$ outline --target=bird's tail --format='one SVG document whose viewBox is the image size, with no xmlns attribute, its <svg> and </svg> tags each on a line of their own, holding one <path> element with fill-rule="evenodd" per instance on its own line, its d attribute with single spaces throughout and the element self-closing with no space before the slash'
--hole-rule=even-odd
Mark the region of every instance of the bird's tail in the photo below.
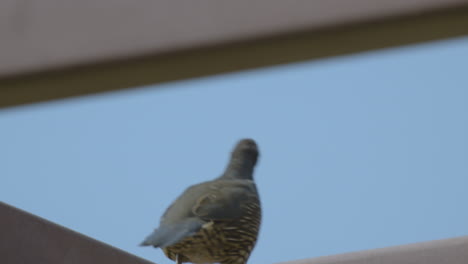
<svg viewBox="0 0 468 264">
<path fill-rule="evenodd" d="M 190 236 L 196 233 L 200 229 L 204 222 L 200 220 L 196 219 L 188 219 L 184 221 L 176 224 L 166 224 L 162 225 L 147 237 L 144 241 L 140 243 L 140 246 L 145 246 L 164 247 L 175 244 L 186 237 Z"/>
</svg>

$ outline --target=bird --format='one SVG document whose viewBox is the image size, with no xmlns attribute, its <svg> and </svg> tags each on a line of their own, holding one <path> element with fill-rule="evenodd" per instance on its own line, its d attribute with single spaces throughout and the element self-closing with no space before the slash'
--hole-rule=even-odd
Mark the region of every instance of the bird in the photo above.
<svg viewBox="0 0 468 264">
<path fill-rule="evenodd" d="M 217 178 L 188 187 L 166 210 L 160 220 L 159 227 L 152 232 L 140 245 L 161 248 L 165 255 L 178 264 L 184 263 L 207 264 L 217 263 L 224 264 L 246 264 L 257 241 L 261 222 L 261 208 L 260 199 L 254 179 L 254 169 L 259 156 L 258 146 L 253 139 L 247 138 L 239 141 L 234 148 L 227 166 L 223 173 Z"/>
</svg>

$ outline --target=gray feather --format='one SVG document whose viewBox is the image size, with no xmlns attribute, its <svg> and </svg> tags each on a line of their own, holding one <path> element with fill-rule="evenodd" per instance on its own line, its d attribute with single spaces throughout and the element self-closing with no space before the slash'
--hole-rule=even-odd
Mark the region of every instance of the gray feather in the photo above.
<svg viewBox="0 0 468 264">
<path fill-rule="evenodd" d="M 204 222 L 198 219 L 194 218 L 190 218 L 178 223 L 162 225 L 147 237 L 139 246 L 144 246 L 165 247 L 176 243 L 188 236 L 190 236 L 197 232 L 202 226 Z"/>
</svg>

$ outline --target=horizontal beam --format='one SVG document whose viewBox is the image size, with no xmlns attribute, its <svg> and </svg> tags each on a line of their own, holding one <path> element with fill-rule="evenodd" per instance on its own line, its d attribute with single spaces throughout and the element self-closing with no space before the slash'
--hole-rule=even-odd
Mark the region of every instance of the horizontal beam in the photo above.
<svg viewBox="0 0 468 264">
<path fill-rule="evenodd" d="M 108 245 L 73 231 L 13 207 L 1 202 L 0 203 L 0 263 L 11 264 L 15 263 L 28 264 L 86 264 L 90 263 L 115 264 L 152 264 L 152 262 L 147 261 Z"/>
<path fill-rule="evenodd" d="M 5 107 L 68 97 L 102 92 L 274 65 L 321 58 L 459 36 L 468 34 L 468 0 L 463 0 L 349 0 L 297 0 L 293 6 L 289 1 L 275 0 L 235 1 L 204 0 L 182 4 L 176 1 L 139 1 L 130 3 L 123 0 L 116 1 L 111 5 L 100 6 L 96 1 L 76 1 L 60 3 L 50 0 L 33 1 L 24 2 L 25 6 L 17 5 L 15 1 L 0 2 L 0 19 L 7 19 L 0 24 L 1 44 L 0 51 L 0 107 Z"/>
</svg>

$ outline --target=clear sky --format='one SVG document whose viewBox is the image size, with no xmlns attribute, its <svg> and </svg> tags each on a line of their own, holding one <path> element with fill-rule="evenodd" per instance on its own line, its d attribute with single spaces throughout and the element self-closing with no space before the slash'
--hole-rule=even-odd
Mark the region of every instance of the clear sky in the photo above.
<svg viewBox="0 0 468 264">
<path fill-rule="evenodd" d="M 160 216 L 173 199 L 189 185 L 217 177 L 225 167 L 231 149 L 238 139 L 252 136 L 258 143 L 262 154 L 255 174 L 263 205 L 264 218 L 259 240 L 250 262 L 262 264 L 464 235 L 468 235 L 468 38 L 464 38 L 282 66 L 148 87 L 127 91 L 0 110 L 0 200 L 137 255 L 162 264 L 171 263 L 159 250 L 136 246 L 158 223 Z"/>
</svg>

